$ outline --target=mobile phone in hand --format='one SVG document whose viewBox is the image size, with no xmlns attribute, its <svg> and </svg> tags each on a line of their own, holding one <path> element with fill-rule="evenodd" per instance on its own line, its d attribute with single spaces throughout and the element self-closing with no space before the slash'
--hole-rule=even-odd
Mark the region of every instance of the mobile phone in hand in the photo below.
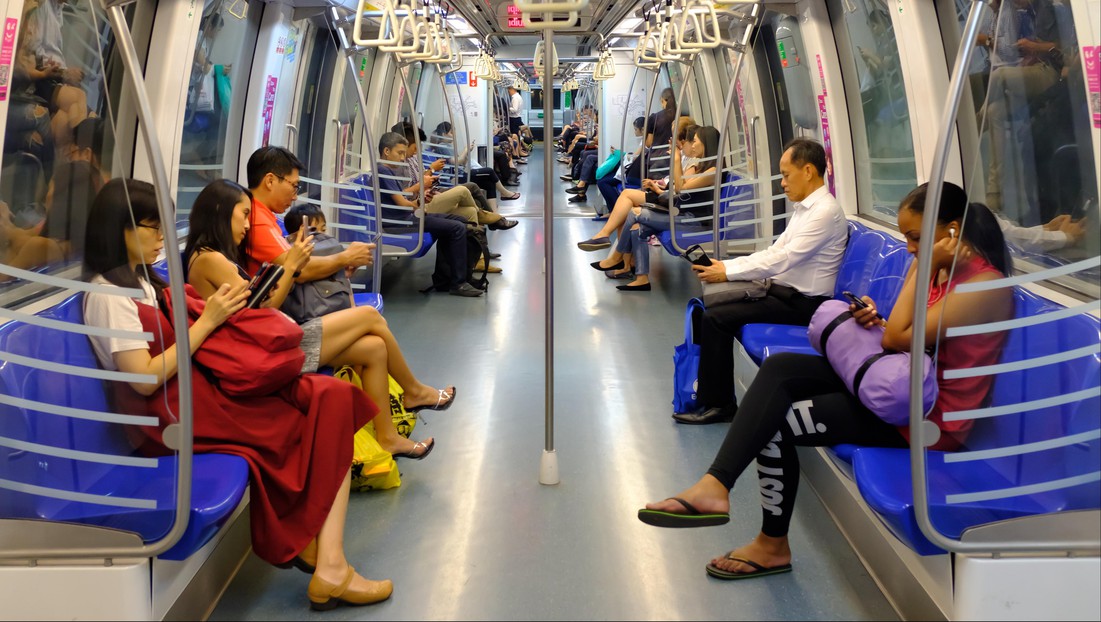
<svg viewBox="0 0 1101 622">
<path fill-rule="evenodd" d="M 711 265 L 711 261 L 706 252 L 702 249 L 700 245 L 693 245 L 686 250 L 682 257 L 691 263 L 699 266 L 706 267 Z"/>
<path fill-rule="evenodd" d="M 271 290 L 277 283 L 284 273 L 283 267 L 276 264 L 264 263 L 250 282 L 248 287 L 250 294 L 246 306 L 250 309 L 256 309 L 266 300 Z"/>
<path fill-rule="evenodd" d="M 843 291 L 842 293 L 852 304 L 856 305 L 858 309 L 866 309 L 870 306 L 864 301 L 849 291 Z M 885 319 L 878 313 L 876 313 L 876 317 L 882 320 Z"/>
</svg>

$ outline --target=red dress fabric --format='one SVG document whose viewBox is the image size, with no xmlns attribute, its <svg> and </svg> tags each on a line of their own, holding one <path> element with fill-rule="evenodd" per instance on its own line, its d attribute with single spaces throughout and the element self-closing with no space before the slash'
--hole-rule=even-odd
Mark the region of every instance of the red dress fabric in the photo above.
<svg viewBox="0 0 1101 622">
<path fill-rule="evenodd" d="M 938 384 L 938 397 L 927 419 L 935 423 L 942 432 L 941 439 L 929 449 L 945 451 L 955 451 L 961 447 L 974 423 L 973 420 L 943 421 L 943 413 L 977 409 L 988 403 L 995 375 L 990 375 L 945 380 L 944 375 L 945 370 L 967 369 L 998 364 L 1007 333 L 999 332 L 940 339 L 936 357 L 936 368 Z M 957 265 L 949 281 L 939 285 L 935 274 L 931 283 L 927 306 L 931 307 L 942 299 L 959 284 L 967 281 L 982 273 L 1002 274 L 996 268 L 981 257 L 975 256 L 968 264 Z M 909 441 L 909 427 L 901 429 Z"/>
<path fill-rule="evenodd" d="M 269 563 L 282 564 L 294 558 L 316 536 L 352 463 L 353 435 L 373 418 L 379 410 L 359 388 L 329 376 L 310 374 L 300 376 L 273 395 L 254 397 L 232 397 L 223 393 L 198 369 L 193 367 L 194 452 L 199 453 L 221 453 L 242 456 L 250 467 L 250 504 L 252 544 L 257 555 Z M 159 417 L 161 426 L 140 428 L 144 435 L 139 444 L 146 454 L 163 455 L 167 452 L 162 442 L 163 427 L 178 420 L 173 411 L 178 401 L 178 380 L 174 377 L 147 399 L 123 383 L 116 383 L 120 409 Z M 176 341 L 170 322 L 157 308 L 136 302 L 144 331 L 165 335 L 163 345 L 156 339 L 150 343 L 150 356 L 156 356 Z"/>
</svg>

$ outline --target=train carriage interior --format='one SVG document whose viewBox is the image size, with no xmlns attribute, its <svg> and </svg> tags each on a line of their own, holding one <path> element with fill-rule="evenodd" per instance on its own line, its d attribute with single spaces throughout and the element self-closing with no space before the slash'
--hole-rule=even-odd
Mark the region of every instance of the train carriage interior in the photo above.
<svg viewBox="0 0 1101 622">
<path fill-rule="evenodd" d="M 768 619 L 1101 620 L 1101 0 L 0 0 L 0 514 L 0 619 Z"/>
</svg>

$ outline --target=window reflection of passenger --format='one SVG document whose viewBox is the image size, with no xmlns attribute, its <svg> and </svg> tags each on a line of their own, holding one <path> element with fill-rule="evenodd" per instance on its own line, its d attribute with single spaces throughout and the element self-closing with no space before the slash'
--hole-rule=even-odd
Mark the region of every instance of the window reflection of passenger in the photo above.
<svg viewBox="0 0 1101 622">
<path fill-rule="evenodd" d="M 997 22 L 999 30 L 988 44 L 992 46 L 996 65 L 991 74 L 988 100 L 985 110 L 986 123 L 990 131 L 990 165 L 987 181 L 987 201 L 993 211 L 1026 226 L 1039 224 L 1036 162 L 1033 151 L 1029 106 L 1043 93 L 1058 82 L 1063 65 L 1061 40 L 1052 0 L 1015 0 L 1003 3 Z M 1019 54 L 1019 62 L 1014 62 L 1011 49 L 1006 43 L 1016 36 L 1016 50 Z"/>
<path fill-rule="evenodd" d="M 1067 214 L 1057 216 L 1046 224 L 1029 227 L 1022 227 L 996 213 L 996 217 L 1006 239 L 1009 243 L 1027 252 L 1047 252 L 1077 245 L 1083 238 L 1087 230 L 1087 219 L 1074 220 Z"/>
<path fill-rule="evenodd" d="M 228 102 L 218 95 L 222 90 L 218 83 L 227 84 L 232 65 L 216 65 L 211 61 L 212 50 L 218 35 L 224 25 L 224 20 L 219 14 L 213 13 L 202 18 L 198 43 L 193 61 L 189 85 L 187 117 L 185 121 L 185 139 L 189 153 L 188 160 L 194 163 L 212 165 L 219 164 L 222 127 L 219 113 L 228 111 Z M 196 172 L 203 180 L 211 180 L 220 176 L 217 171 L 204 169 Z"/>
</svg>

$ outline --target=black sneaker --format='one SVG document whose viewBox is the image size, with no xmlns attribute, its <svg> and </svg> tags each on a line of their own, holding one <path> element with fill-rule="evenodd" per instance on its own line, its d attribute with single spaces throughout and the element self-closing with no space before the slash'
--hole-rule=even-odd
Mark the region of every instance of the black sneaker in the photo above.
<svg viewBox="0 0 1101 622">
<path fill-rule="evenodd" d="M 580 203 L 588 201 L 585 193 L 581 193 L 575 195 L 567 200 L 568 203 Z"/>
<path fill-rule="evenodd" d="M 576 187 L 577 186 L 569 188 L 564 191 L 569 194 L 585 194 L 586 188 Z"/>
<path fill-rule="evenodd" d="M 449 294 L 457 296 L 468 297 L 476 297 L 481 296 L 485 291 L 474 287 L 466 282 L 462 283 L 449 289 Z"/>
<path fill-rule="evenodd" d="M 517 220 L 512 220 L 505 218 L 501 218 L 501 219 L 493 223 L 488 224 L 487 227 L 492 230 L 507 230 L 513 228 L 519 224 Z"/>
</svg>

